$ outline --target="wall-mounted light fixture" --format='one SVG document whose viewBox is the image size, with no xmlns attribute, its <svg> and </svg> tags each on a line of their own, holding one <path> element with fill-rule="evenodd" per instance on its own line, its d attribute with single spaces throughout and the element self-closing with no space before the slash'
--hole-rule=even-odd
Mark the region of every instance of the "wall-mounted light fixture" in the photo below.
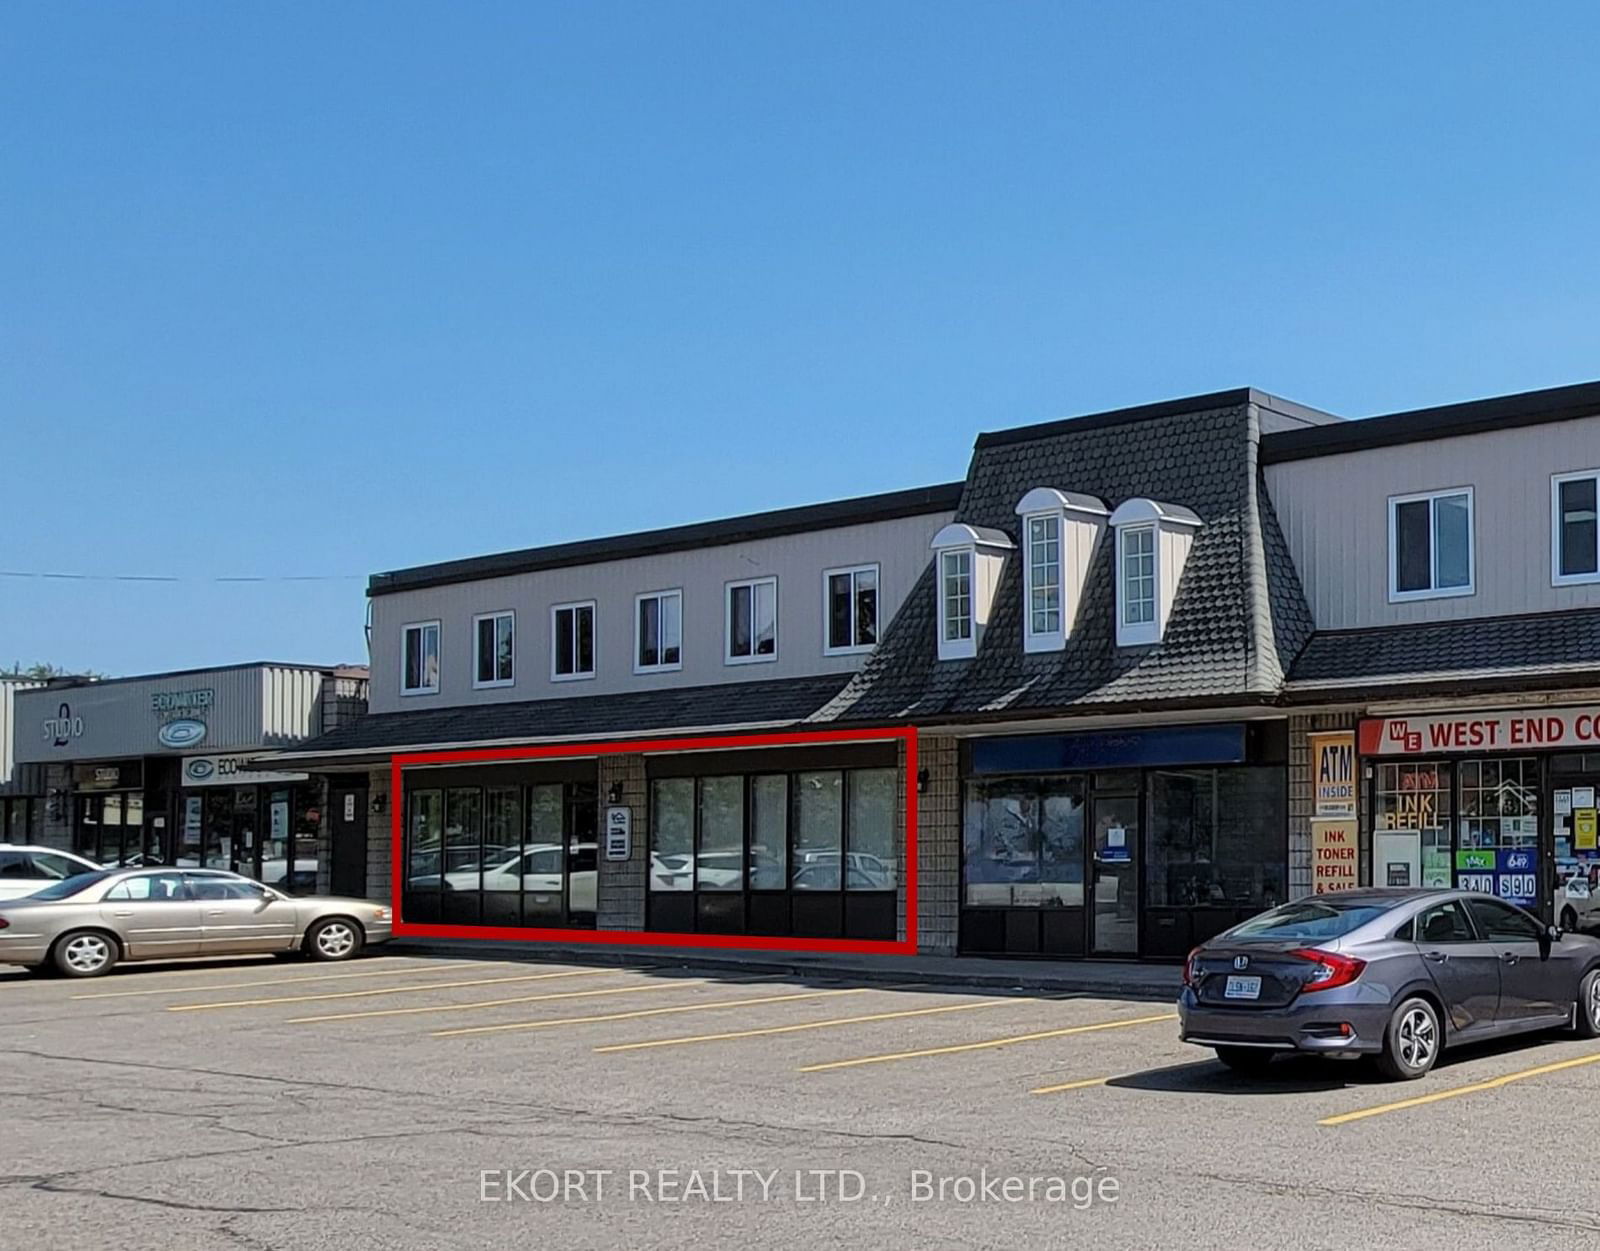
<svg viewBox="0 0 1600 1251">
<path fill-rule="evenodd" d="M 608 804 L 613 805 L 620 805 L 623 801 L 623 784 L 619 781 L 614 781 L 609 787 L 607 799 Z"/>
<path fill-rule="evenodd" d="M 930 782 L 930 772 L 926 767 L 919 769 L 917 776 L 917 786 L 919 795 L 927 792 Z"/>
<path fill-rule="evenodd" d="M 387 804 L 387 794 L 384 792 L 378 792 L 372 795 L 370 802 L 370 809 L 371 813 L 377 815 L 381 814 L 385 811 Z"/>
</svg>

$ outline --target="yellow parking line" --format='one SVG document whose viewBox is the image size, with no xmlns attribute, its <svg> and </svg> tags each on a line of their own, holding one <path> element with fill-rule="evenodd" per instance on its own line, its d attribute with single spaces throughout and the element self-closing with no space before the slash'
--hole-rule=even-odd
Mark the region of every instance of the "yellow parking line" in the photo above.
<svg viewBox="0 0 1600 1251">
<path fill-rule="evenodd" d="M 1125 1027 L 1175 1020 L 1178 1014 L 1169 1013 L 1158 1015 L 1110 1021 L 963 1044 L 870 1056 L 817 1064 L 801 1067 L 798 1072 L 813 1072 L 908 1059 L 978 1050 L 1037 1040 Z"/>
<path fill-rule="evenodd" d="M 446 1037 L 506 1031 L 541 1029 L 555 1026 L 596 1023 L 672 1014 L 864 993 L 867 988 L 852 988 L 718 1001 L 588 1016 L 449 1029 L 432 1032 L 431 1037 Z"/>
<path fill-rule="evenodd" d="M 126 991 L 89 993 L 70 996 L 75 1000 L 94 1000 L 204 992 L 285 984 L 292 984 L 379 977 L 397 977 L 412 974 L 435 973 L 458 973 L 467 967 L 486 967 L 478 962 L 469 961 L 436 966 L 392 968 L 359 972 L 276 978 L 205 985 L 173 986 Z M 494 962 L 487 967 L 505 967 L 506 962 Z"/>
<path fill-rule="evenodd" d="M 695 1036 L 601 1046 L 594 1049 L 597 1053 L 610 1053 L 696 1043 L 730 1040 L 805 1031 L 847 1025 L 968 1010 L 1035 1001 L 1022 998 L 1007 998 L 918 1009 L 904 1010 L 797 1024 Z"/>
<path fill-rule="evenodd" d="M 1100 1086 L 1105 1084 L 1112 1079 L 1108 1076 L 1068 1082 L 1056 1085 L 1044 1086 L 1032 1089 L 1030 1093 L 1039 1095 L 1048 1094 Z"/>
<path fill-rule="evenodd" d="M 1317 1123 L 1322 1126 L 1335 1126 L 1374 1116 L 1407 1109 L 1466 1095 L 1499 1088 L 1523 1080 L 1555 1072 L 1600 1062 L 1599 1053 L 1522 1070 L 1490 1079 L 1322 1119 Z"/>
<path fill-rule="evenodd" d="M 703 984 L 710 979 L 696 978 L 626 987 L 564 992 L 554 992 L 494 1000 L 332 1014 L 288 1019 L 285 1023 L 294 1024 L 444 1012 L 464 1011 L 542 1001 L 642 993 L 671 990 Z"/>
<path fill-rule="evenodd" d="M 167 1012 L 181 1012 L 363 997 L 520 982 L 579 976 L 617 975 L 630 970 L 611 969 L 607 970 L 577 970 L 450 982 L 431 982 L 404 986 L 297 996 L 281 996 L 247 1000 L 166 1006 Z"/>
</svg>

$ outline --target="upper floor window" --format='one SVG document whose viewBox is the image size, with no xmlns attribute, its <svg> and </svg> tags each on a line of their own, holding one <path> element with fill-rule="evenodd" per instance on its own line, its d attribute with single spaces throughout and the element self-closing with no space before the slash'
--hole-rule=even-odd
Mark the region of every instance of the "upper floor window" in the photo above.
<svg viewBox="0 0 1600 1251">
<path fill-rule="evenodd" d="M 1003 531 L 952 522 L 937 532 L 930 545 L 936 553 L 937 621 L 938 657 L 943 660 L 975 657 L 990 620 L 995 589 L 1000 579 L 1006 553 L 1014 544 Z"/>
<path fill-rule="evenodd" d="M 1600 581 L 1600 532 L 1597 528 L 1597 489 L 1600 485 L 1600 469 L 1554 476 L 1552 482 L 1552 578 L 1556 585 L 1576 584 Z"/>
<path fill-rule="evenodd" d="M 681 590 L 667 590 L 642 594 L 636 597 L 636 637 L 635 672 L 642 673 L 676 670 L 681 668 Z"/>
<path fill-rule="evenodd" d="M 402 627 L 402 695 L 432 694 L 439 692 L 440 638 L 440 621 L 412 623 Z"/>
<path fill-rule="evenodd" d="M 1474 590 L 1473 488 L 1467 487 L 1390 498 L 1389 595 L 1390 602 L 1472 594 Z"/>
<path fill-rule="evenodd" d="M 825 654 L 834 655 L 865 651 L 876 644 L 878 637 L 878 587 L 879 567 L 875 564 L 848 568 L 828 570 L 824 574 Z"/>
<path fill-rule="evenodd" d="M 559 681 L 592 678 L 595 674 L 595 638 L 594 631 L 595 603 L 590 601 L 553 606 L 552 611 L 552 680 Z"/>
<path fill-rule="evenodd" d="M 513 685 L 514 679 L 514 613 L 508 611 L 481 615 L 474 618 L 475 635 L 474 686 L 480 688 Z"/>
<path fill-rule="evenodd" d="M 770 661 L 777 659 L 777 579 L 773 577 L 728 583 L 726 595 L 725 663 L 731 664 Z"/>
<path fill-rule="evenodd" d="M 1148 646 L 1162 640 L 1189 554 L 1203 521 L 1186 507 L 1143 498 L 1125 500 L 1108 519 L 1115 534 L 1115 569 L 1116 641 L 1118 646 Z"/>
<path fill-rule="evenodd" d="M 1106 523 L 1107 511 L 1104 502 L 1093 496 L 1040 486 L 1029 491 L 1015 507 L 1021 521 L 1024 564 L 1022 617 L 1024 650 L 1030 653 L 1062 650 L 1081 604 L 1093 552 Z"/>
<path fill-rule="evenodd" d="M 1026 535 L 1027 634 L 1033 637 L 1056 636 L 1062 633 L 1061 533 L 1063 520 L 1057 512 L 1032 516 L 1025 519 Z"/>
</svg>

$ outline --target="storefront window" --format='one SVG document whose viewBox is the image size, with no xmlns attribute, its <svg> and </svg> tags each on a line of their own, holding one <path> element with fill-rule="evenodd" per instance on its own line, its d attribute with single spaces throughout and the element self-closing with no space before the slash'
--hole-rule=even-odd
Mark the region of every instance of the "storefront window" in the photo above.
<svg viewBox="0 0 1600 1251">
<path fill-rule="evenodd" d="M 1377 769 L 1375 800 L 1375 830 L 1387 832 L 1414 832 L 1418 835 L 1422 886 L 1434 888 L 1450 888 L 1453 884 L 1452 847 L 1452 765 L 1442 762 L 1407 763 L 1381 763 Z"/>
<path fill-rule="evenodd" d="M 896 771 L 892 769 L 862 769 L 848 773 L 849 810 L 848 831 L 849 841 L 845 887 L 851 890 L 882 890 L 895 888 L 897 876 L 894 836 L 896 808 Z"/>
<path fill-rule="evenodd" d="M 752 890 L 782 890 L 787 882 L 787 845 L 788 811 L 787 777 L 783 775 L 767 775 L 754 777 L 751 784 L 752 822 L 749 872 L 749 885 Z"/>
<path fill-rule="evenodd" d="M 693 887 L 694 823 L 694 779 L 661 779 L 653 785 L 653 811 L 651 824 L 652 850 L 649 883 L 652 891 L 690 891 Z"/>
<path fill-rule="evenodd" d="M 435 790 L 414 791 L 409 795 L 410 807 L 408 861 L 408 879 L 412 886 L 421 888 L 438 887 L 443 868 L 442 858 L 443 802 L 442 792 Z"/>
<path fill-rule="evenodd" d="M 1456 883 L 1459 888 L 1483 891 L 1524 906 L 1536 906 L 1538 893 L 1538 818 L 1539 760 L 1527 757 L 1489 757 L 1478 760 L 1463 760 L 1459 766 L 1460 803 L 1459 838 L 1456 850 Z"/>
<path fill-rule="evenodd" d="M 970 906 L 1082 906 L 1084 895 L 1084 832 L 1085 782 L 1080 776 L 999 780 L 968 783 L 964 830 L 965 903 Z"/>
<path fill-rule="evenodd" d="M 1267 768 L 1155 771 L 1149 774 L 1149 820 L 1146 862 L 1146 899 L 1149 906 L 1266 908 L 1275 906 L 1284 899 L 1285 800 L 1281 770 Z"/>
<path fill-rule="evenodd" d="M 843 809 L 843 774 L 838 771 L 798 773 L 795 778 L 795 834 L 791 884 L 795 889 L 816 890 L 838 890 L 840 886 L 840 861 Z"/>
<path fill-rule="evenodd" d="M 449 889 L 475 891 L 481 887 L 481 817 L 482 792 L 476 788 L 455 788 L 446 792 L 446 807 L 444 841 L 444 862 L 445 882 Z"/>
<path fill-rule="evenodd" d="M 700 849 L 696 861 L 696 884 L 700 890 L 739 891 L 743 885 L 744 779 L 742 775 L 702 778 L 700 784 Z"/>
</svg>

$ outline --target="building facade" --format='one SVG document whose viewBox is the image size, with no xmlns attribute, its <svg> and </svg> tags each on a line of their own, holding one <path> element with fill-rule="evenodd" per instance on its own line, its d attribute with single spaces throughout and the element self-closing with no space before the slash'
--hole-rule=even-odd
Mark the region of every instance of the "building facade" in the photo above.
<svg viewBox="0 0 1600 1251">
<path fill-rule="evenodd" d="M 363 714 L 367 671 L 361 667 L 323 667 L 258 663 L 107 680 L 54 680 L 17 693 L 14 704 L 16 767 L 31 769 L 40 781 L 38 842 L 69 849 L 104 864 L 155 863 L 230 868 L 292 893 L 326 893 L 340 886 L 364 893 L 364 878 L 333 863 L 326 783 L 303 772 L 256 767 L 254 756 L 317 736 Z"/>
</svg>

